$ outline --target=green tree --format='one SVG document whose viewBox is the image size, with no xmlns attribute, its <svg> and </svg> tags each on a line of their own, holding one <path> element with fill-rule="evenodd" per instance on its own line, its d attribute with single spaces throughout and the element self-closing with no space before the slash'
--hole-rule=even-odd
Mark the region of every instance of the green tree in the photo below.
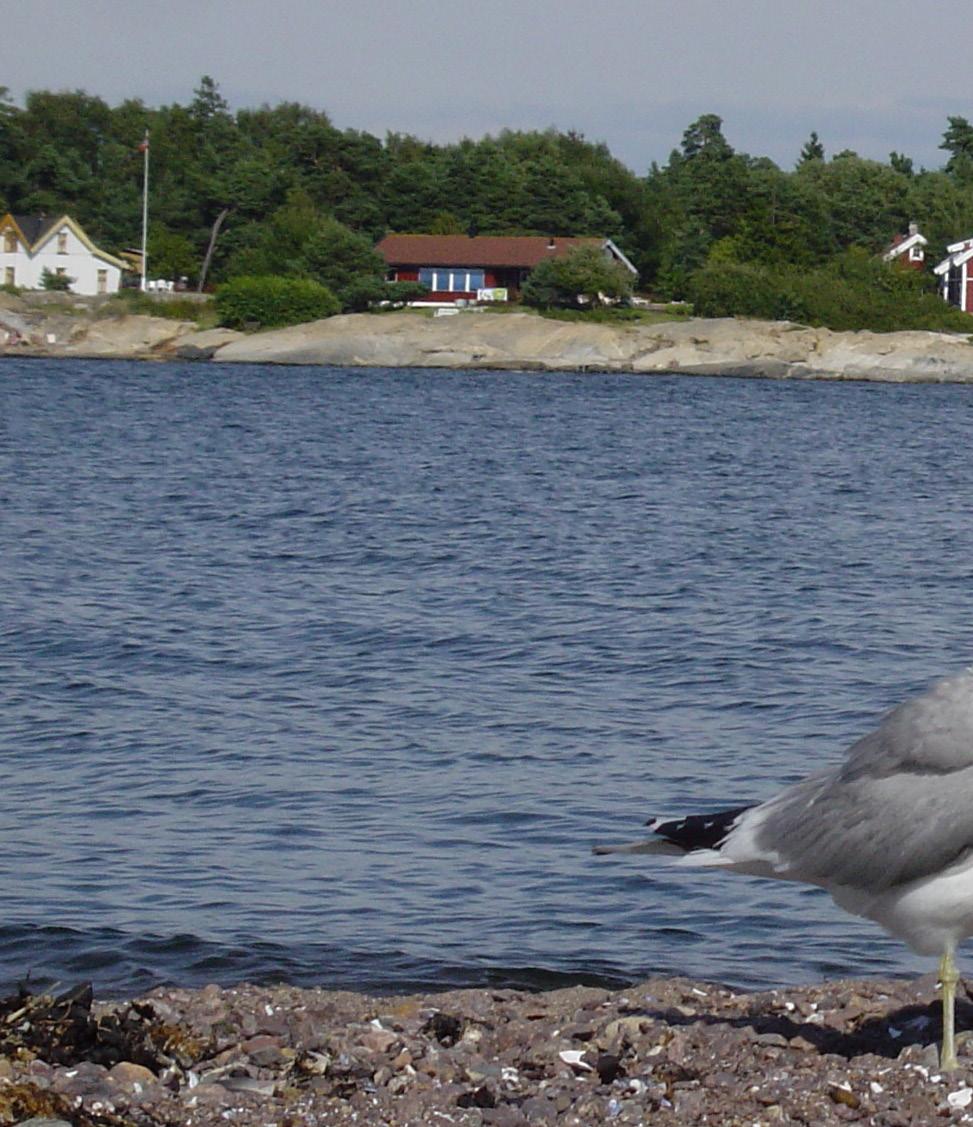
<svg viewBox="0 0 973 1127">
<path fill-rule="evenodd" d="M 448 224 L 457 231 L 464 230 L 462 220 L 449 209 L 451 203 L 446 184 L 446 175 L 442 153 L 436 153 L 393 162 L 384 185 L 386 221 L 391 230 L 418 233 L 456 233 L 441 230 L 442 217 L 449 215 Z"/>
<path fill-rule="evenodd" d="M 24 159 L 26 154 L 22 121 L 22 112 L 14 103 L 7 86 L 0 86 L 0 210 L 5 211 L 11 210 L 24 188 Z"/>
<path fill-rule="evenodd" d="M 681 297 L 692 272 L 704 265 L 713 242 L 737 233 L 749 207 L 750 159 L 734 151 L 722 134 L 722 121 L 716 114 L 705 114 L 691 124 L 684 133 L 681 149 L 673 152 L 666 167 L 652 170 L 649 177 L 650 194 L 659 200 L 660 221 L 665 233 L 659 252 L 657 280 L 662 291 L 674 297 Z"/>
<path fill-rule="evenodd" d="M 823 145 L 820 141 L 817 133 L 812 131 L 807 142 L 803 146 L 799 155 L 798 162 L 798 167 L 812 161 L 823 161 L 825 158 L 825 150 Z"/>
<path fill-rule="evenodd" d="M 307 271 L 302 254 L 310 232 L 325 218 L 305 190 L 296 188 L 288 192 L 285 203 L 274 211 L 264 223 L 255 222 L 247 225 L 226 240 L 231 250 L 224 272 L 227 278 L 243 275 L 294 275 Z"/>
<path fill-rule="evenodd" d="M 704 114 L 690 124 L 684 132 L 682 142 L 682 153 L 685 160 L 690 161 L 702 158 L 721 161 L 730 159 L 734 155 L 733 150 L 722 134 L 722 120 L 717 114 Z"/>
<path fill-rule="evenodd" d="M 945 257 L 947 245 L 973 230 L 973 194 L 953 176 L 941 170 L 931 171 L 922 170 L 908 180 L 907 204 L 909 216 L 917 221 L 922 232 L 928 240 L 927 261 L 934 263 Z"/>
<path fill-rule="evenodd" d="M 598 246 L 576 246 L 565 255 L 542 260 L 532 271 L 522 289 L 523 303 L 543 308 L 575 308 L 596 303 L 600 296 L 609 299 L 622 299 L 631 295 L 633 282 L 631 274 Z"/>
<path fill-rule="evenodd" d="M 170 231 L 156 223 L 150 229 L 147 252 L 147 259 L 152 277 L 169 279 L 194 278 L 199 268 L 199 260 L 191 241 L 186 235 Z"/>
<path fill-rule="evenodd" d="M 373 283 L 379 285 L 383 282 L 386 269 L 385 261 L 374 250 L 371 240 L 364 235 L 357 233 L 333 218 L 323 218 L 309 231 L 303 245 L 301 256 L 301 268 L 303 272 L 329 288 L 336 296 L 343 308 L 350 308 L 362 302 L 361 289 L 363 284 Z"/>
<path fill-rule="evenodd" d="M 951 153 L 944 170 L 966 182 L 973 178 L 973 127 L 964 116 L 947 116 L 948 126 L 939 147 Z"/>
<path fill-rule="evenodd" d="M 887 244 L 895 232 L 905 229 L 912 217 L 909 206 L 910 178 L 879 162 L 864 159 L 852 153 L 838 155 L 829 162 L 811 162 L 801 167 L 795 174 L 810 197 L 824 200 L 831 255 L 856 245 L 876 252 Z"/>
<path fill-rule="evenodd" d="M 435 214 L 428 226 L 428 233 L 433 234 L 448 235 L 463 234 L 463 229 L 459 220 L 450 210 L 443 210 Z"/>
</svg>

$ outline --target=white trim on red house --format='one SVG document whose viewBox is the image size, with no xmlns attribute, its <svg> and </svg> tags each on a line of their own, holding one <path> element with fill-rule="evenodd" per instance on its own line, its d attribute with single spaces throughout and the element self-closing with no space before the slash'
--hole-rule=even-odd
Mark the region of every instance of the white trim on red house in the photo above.
<svg viewBox="0 0 973 1127">
<path fill-rule="evenodd" d="M 897 257 L 900 257 L 908 251 L 924 248 L 927 244 L 928 240 L 920 234 L 915 234 L 905 239 L 901 242 L 887 251 L 883 257 L 886 261 L 890 261 Z M 910 259 L 914 257 L 910 252 Z"/>
<path fill-rule="evenodd" d="M 924 261 L 924 249 L 929 241 L 919 232 L 916 223 L 910 223 L 908 235 L 902 238 L 897 242 L 892 244 L 883 254 L 883 261 L 892 261 L 906 255 L 909 262 L 916 262 L 920 263 Z"/>
<path fill-rule="evenodd" d="M 954 305 L 964 312 L 973 312 L 973 294 L 970 293 L 968 264 L 973 257 L 973 238 L 966 239 L 947 246 L 947 256 L 933 268 L 933 272 L 941 278 L 941 295 L 945 301 Z M 953 290 L 953 297 L 959 300 L 951 300 L 951 281 Z"/>
<path fill-rule="evenodd" d="M 609 250 L 612 255 L 636 278 L 638 277 L 638 270 L 614 242 L 611 238 L 605 238 L 603 245 L 603 249 Z"/>
</svg>

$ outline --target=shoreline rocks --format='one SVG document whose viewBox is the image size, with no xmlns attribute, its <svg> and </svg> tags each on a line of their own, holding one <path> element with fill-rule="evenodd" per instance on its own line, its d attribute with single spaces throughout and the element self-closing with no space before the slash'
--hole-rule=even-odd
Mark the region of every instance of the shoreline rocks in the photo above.
<svg viewBox="0 0 973 1127">
<path fill-rule="evenodd" d="M 652 374 L 675 373 L 781 379 L 870 380 L 888 382 L 973 382 L 973 338 L 934 332 L 834 332 L 790 323 L 723 319 L 695 319 L 613 325 L 553 320 L 522 312 L 494 313 L 468 310 L 443 318 L 411 311 L 343 315 L 283 329 L 247 334 L 221 329 L 198 331 L 194 324 L 141 315 L 88 317 L 75 312 L 0 308 L 1 355 L 64 357 L 210 360 L 217 363 L 406 367 L 458 369 L 606 372 Z"/>
<path fill-rule="evenodd" d="M 532 995 L 502 988 L 387 997 L 280 986 L 160 988 L 132 1002 L 94 1003 L 83 985 L 56 999 L 16 998 L 0 1002 L 0 1125 L 40 1118 L 82 1125 L 216 1125 L 414 1125 L 447 1122 L 465 1127 L 608 1123 L 670 1127 L 691 1122 L 734 1124 L 833 1124 L 859 1121 L 893 1127 L 942 1119 L 973 1123 L 973 1058 L 962 1045 L 960 1071 L 941 1076 L 937 1067 L 938 1009 L 933 978 L 919 980 L 842 981 L 753 994 L 688 979 L 651 979 L 617 991 L 577 986 Z M 959 1003 L 960 1027 L 973 1025 L 973 1004 Z"/>
<path fill-rule="evenodd" d="M 218 362 L 235 362 L 369 366 L 625 372 L 639 374 L 674 373 L 808 379 L 856 379 L 918 382 L 973 381 L 973 344 L 965 337 L 930 332 L 872 333 L 840 333 L 782 322 L 765 322 L 728 319 L 694 319 L 658 323 L 610 325 L 552 320 L 524 313 L 467 313 L 441 318 L 424 318 L 411 313 L 357 314 L 239 338 L 216 349 L 212 358 Z"/>
</svg>

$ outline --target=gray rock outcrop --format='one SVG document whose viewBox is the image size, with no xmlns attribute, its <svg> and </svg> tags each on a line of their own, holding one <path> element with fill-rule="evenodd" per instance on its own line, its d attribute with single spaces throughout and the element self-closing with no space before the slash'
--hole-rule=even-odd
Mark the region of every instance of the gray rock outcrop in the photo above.
<svg viewBox="0 0 973 1127">
<path fill-rule="evenodd" d="M 213 359 L 223 362 L 511 369 L 614 371 L 641 373 L 677 372 L 783 378 L 816 378 L 909 381 L 973 381 L 973 346 L 967 337 L 931 332 L 870 333 L 835 332 L 787 323 L 728 319 L 671 321 L 652 325 L 609 325 L 549 320 L 525 313 L 497 314 L 462 313 L 455 316 L 430 318 L 408 312 L 341 316 L 277 331 L 241 337 L 215 351 Z"/>
<path fill-rule="evenodd" d="M 966 335 L 911 331 L 894 333 L 840 332 L 788 323 L 722 319 L 693 319 L 646 323 L 603 324 L 549 319 L 526 313 L 465 312 L 439 317 L 415 311 L 345 315 L 278 330 L 246 334 L 223 329 L 197 331 L 193 323 L 143 316 L 81 318 L 63 313 L 42 318 L 18 308 L 0 308 L 0 321 L 18 332 L 1 350 L 10 355 L 65 355 L 114 358 L 170 358 L 245 363 L 448 368 L 461 369 L 609 371 L 647 374 L 673 372 L 777 378 L 848 379 L 911 382 L 973 382 L 973 345 Z"/>
</svg>

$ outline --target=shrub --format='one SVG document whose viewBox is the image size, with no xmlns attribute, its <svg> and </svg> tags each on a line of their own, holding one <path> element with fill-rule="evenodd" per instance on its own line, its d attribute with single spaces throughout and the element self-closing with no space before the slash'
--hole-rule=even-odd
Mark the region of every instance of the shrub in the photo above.
<svg viewBox="0 0 973 1127">
<path fill-rule="evenodd" d="M 787 320 L 839 330 L 867 329 L 881 332 L 908 329 L 972 332 L 973 324 L 969 316 L 944 303 L 930 288 L 931 280 L 922 273 L 882 262 L 860 250 L 849 251 L 822 267 L 813 270 L 728 263 L 710 263 L 691 277 L 688 291 L 697 316 L 712 317 L 741 316 L 772 320 Z"/>
<path fill-rule="evenodd" d="M 330 289 L 310 279 L 273 276 L 240 276 L 229 281 L 217 289 L 216 302 L 220 325 L 241 329 L 256 326 L 267 328 L 301 323 L 331 316 L 340 311 L 339 303 Z"/>
<path fill-rule="evenodd" d="M 41 278 L 41 288 L 46 291 L 53 292 L 69 292 L 76 279 L 68 277 L 66 274 L 60 274 L 52 271 L 46 267 L 43 268 Z"/>
<path fill-rule="evenodd" d="M 578 246 L 562 256 L 545 259 L 534 268 L 521 290 L 522 302 L 541 308 L 575 308 L 595 302 L 600 294 L 607 298 L 622 298 L 630 296 L 632 289 L 632 278 L 622 266 L 611 258 L 600 248 L 592 246 Z"/>
<path fill-rule="evenodd" d="M 389 307 L 395 309 L 401 308 L 411 302 L 416 301 L 429 293 L 429 288 L 422 283 L 407 281 L 384 282 L 384 292 L 382 300 Z"/>
<path fill-rule="evenodd" d="M 729 263 L 710 264 L 694 274 L 690 280 L 690 294 L 696 316 L 709 317 L 746 316 L 774 320 L 807 320 L 810 315 L 793 284 L 797 279 L 782 276 L 781 272 L 755 266 Z"/>
<path fill-rule="evenodd" d="M 362 312 L 376 307 L 380 309 L 398 309 L 428 293 L 428 288 L 417 282 L 389 282 L 371 277 L 363 277 L 345 287 L 342 293 L 342 307 L 344 311 Z"/>
</svg>

